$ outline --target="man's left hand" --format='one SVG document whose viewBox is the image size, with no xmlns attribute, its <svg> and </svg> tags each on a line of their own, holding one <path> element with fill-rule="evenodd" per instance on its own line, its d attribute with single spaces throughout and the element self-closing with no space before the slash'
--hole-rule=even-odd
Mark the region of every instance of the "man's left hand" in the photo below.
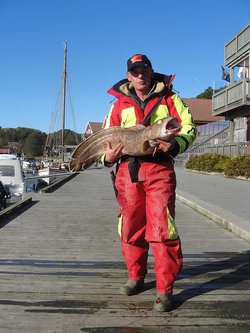
<svg viewBox="0 0 250 333">
<path fill-rule="evenodd" d="M 159 144 L 157 148 L 157 150 L 160 150 L 164 152 L 165 153 L 166 153 L 174 149 L 176 145 L 176 141 L 177 140 L 173 139 L 169 142 L 168 142 L 161 140 L 157 140 L 157 141 Z"/>
</svg>

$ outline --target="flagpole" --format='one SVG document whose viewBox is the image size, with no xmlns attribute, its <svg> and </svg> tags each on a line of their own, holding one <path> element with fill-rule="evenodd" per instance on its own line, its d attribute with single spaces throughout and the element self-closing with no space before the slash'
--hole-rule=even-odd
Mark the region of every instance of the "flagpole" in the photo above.
<svg viewBox="0 0 250 333">
<path fill-rule="evenodd" d="M 213 96 L 215 92 L 215 81 L 213 81 Z"/>
</svg>

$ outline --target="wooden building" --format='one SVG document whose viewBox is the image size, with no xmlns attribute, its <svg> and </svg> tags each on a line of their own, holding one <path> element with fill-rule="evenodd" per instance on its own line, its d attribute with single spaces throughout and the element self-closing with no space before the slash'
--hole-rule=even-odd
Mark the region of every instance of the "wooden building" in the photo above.
<svg viewBox="0 0 250 333">
<path fill-rule="evenodd" d="M 245 28 L 234 36 L 224 47 L 224 65 L 229 68 L 229 72 L 226 78 L 229 82 L 228 86 L 213 95 L 212 114 L 218 116 L 225 116 L 230 122 L 230 142 L 243 141 L 250 142 L 250 73 L 249 69 L 250 57 L 250 23 Z M 238 137 L 234 134 L 238 132 Z"/>
</svg>

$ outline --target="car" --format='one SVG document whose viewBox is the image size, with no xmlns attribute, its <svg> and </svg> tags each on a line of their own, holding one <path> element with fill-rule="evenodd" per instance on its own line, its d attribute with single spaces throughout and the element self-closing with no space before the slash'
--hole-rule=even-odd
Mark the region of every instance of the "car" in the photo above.
<svg viewBox="0 0 250 333">
<path fill-rule="evenodd" d="M 0 211 L 6 208 L 7 204 L 7 202 L 6 202 L 8 198 L 10 198 L 11 195 L 10 194 L 8 190 L 3 184 L 0 180 Z"/>
<path fill-rule="evenodd" d="M 23 172 L 21 164 L 21 161 L 16 158 L 2 158 L 2 156 L 0 153 L 0 180 L 3 184 L 6 191 L 10 193 L 10 197 L 6 197 L 6 203 L 7 205 L 15 203 L 22 199 L 25 191 L 25 188 Z"/>
</svg>

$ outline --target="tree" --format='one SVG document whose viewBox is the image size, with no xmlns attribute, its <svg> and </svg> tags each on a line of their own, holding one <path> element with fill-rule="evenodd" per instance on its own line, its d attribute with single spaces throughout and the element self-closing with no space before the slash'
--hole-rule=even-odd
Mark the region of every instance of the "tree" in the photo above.
<svg viewBox="0 0 250 333">
<path fill-rule="evenodd" d="M 210 85 L 204 92 L 196 96 L 196 98 L 199 98 L 212 99 L 213 91 L 212 87 Z"/>
<path fill-rule="evenodd" d="M 20 147 L 23 147 L 23 151 L 24 155 L 32 157 L 42 156 L 45 149 L 45 146 L 47 135 L 46 133 L 35 129 L 20 127 L 15 128 L 0 128 L 0 147 L 5 146 L 9 146 L 10 142 L 16 142 L 20 144 Z M 81 140 L 81 135 L 75 132 L 65 128 L 64 135 L 64 145 L 78 145 Z M 53 136 L 58 138 L 49 142 L 49 146 L 56 146 L 60 145 L 61 139 L 60 140 L 61 135 L 61 131 L 59 131 L 48 135 Z M 21 148 L 19 149 L 15 149 L 15 153 L 22 153 Z"/>
<path fill-rule="evenodd" d="M 64 141 L 65 145 L 78 145 L 81 140 L 81 135 L 74 132 L 68 129 L 66 129 L 65 132 L 65 137 Z"/>
<path fill-rule="evenodd" d="M 45 142 L 45 138 L 41 135 L 41 132 L 35 131 L 34 130 L 26 139 L 23 148 L 24 154 L 27 156 L 33 157 L 42 156 L 44 149 Z"/>
<path fill-rule="evenodd" d="M 218 89 L 214 90 L 213 89 L 210 85 L 206 90 L 205 88 L 205 91 L 195 97 L 197 98 L 212 99 L 213 94 L 225 88 L 227 86 L 222 87 Z"/>
<path fill-rule="evenodd" d="M 69 129 L 65 129 L 64 132 L 64 145 L 78 145 L 81 141 L 81 135 L 76 133 L 73 131 Z M 59 131 L 49 134 L 48 141 L 49 145 L 53 146 L 57 146 L 60 145 L 62 140 L 61 141 L 62 132 L 60 129 Z"/>
</svg>

